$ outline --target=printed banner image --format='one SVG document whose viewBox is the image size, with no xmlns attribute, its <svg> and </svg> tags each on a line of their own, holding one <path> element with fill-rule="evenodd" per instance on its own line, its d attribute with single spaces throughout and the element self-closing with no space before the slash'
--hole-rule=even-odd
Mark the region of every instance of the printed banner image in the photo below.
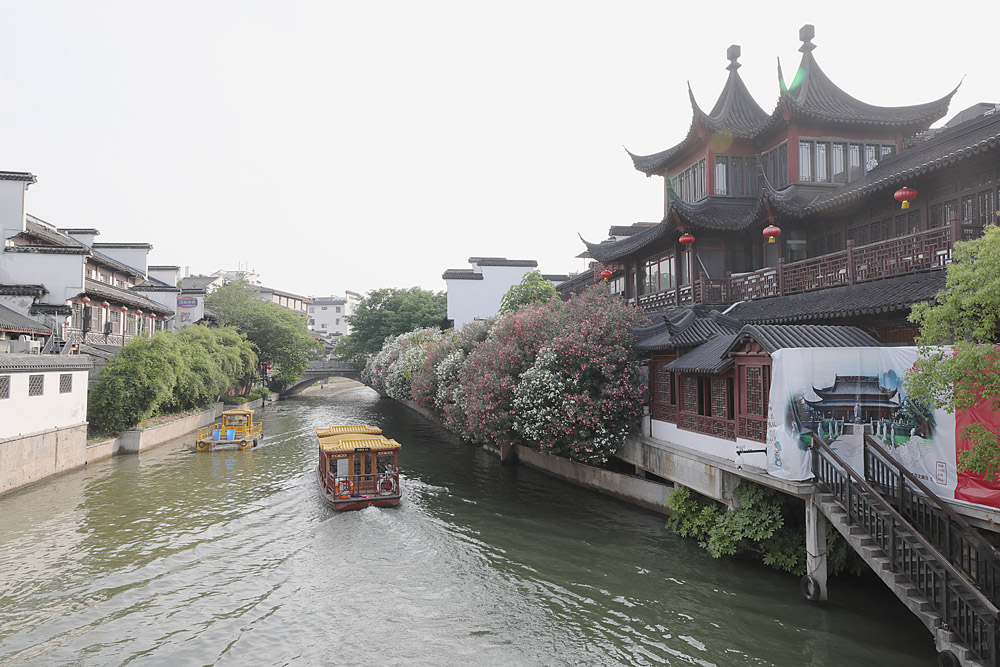
<svg viewBox="0 0 1000 667">
<path fill-rule="evenodd" d="M 912 367 L 918 356 L 917 347 L 885 347 L 881 348 L 803 348 L 778 350 L 772 356 L 772 377 L 769 395 L 768 450 L 768 474 L 791 480 L 811 480 L 810 432 L 819 435 L 861 477 L 864 472 L 863 446 L 865 433 L 872 436 L 895 460 L 921 480 L 938 496 L 1000 507 L 1000 484 L 986 483 L 978 476 L 957 472 L 956 416 L 909 398 L 903 383 L 904 373 Z M 958 417 L 962 424 L 971 419 L 999 419 L 990 411 L 970 411 Z"/>
</svg>

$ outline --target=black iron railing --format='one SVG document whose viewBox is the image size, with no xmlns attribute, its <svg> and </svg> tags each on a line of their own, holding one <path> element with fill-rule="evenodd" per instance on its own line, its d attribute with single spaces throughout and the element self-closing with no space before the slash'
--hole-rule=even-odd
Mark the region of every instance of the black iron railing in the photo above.
<svg viewBox="0 0 1000 667">
<path fill-rule="evenodd" d="M 901 574 L 931 603 L 949 629 L 986 665 L 997 667 L 998 610 L 986 596 L 969 582 L 952 564 L 870 485 L 856 474 L 825 442 L 812 434 L 812 470 L 817 485 L 834 496 L 847 513 L 847 524 L 860 526 L 889 559 L 890 572 Z"/>
<path fill-rule="evenodd" d="M 892 458 L 872 436 L 866 435 L 864 445 L 864 471 L 866 480 L 935 546 L 958 569 L 996 605 L 1000 596 L 1000 553 L 961 517 L 950 508 L 921 481 Z"/>
</svg>

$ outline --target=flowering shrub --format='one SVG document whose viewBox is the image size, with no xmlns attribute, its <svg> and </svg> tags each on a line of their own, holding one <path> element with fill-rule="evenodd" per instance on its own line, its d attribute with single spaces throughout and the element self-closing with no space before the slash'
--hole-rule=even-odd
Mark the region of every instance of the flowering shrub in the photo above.
<svg viewBox="0 0 1000 667">
<path fill-rule="evenodd" d="M 532 367 L 522 374 L 514 396 L 515 429 L 527 440 L 537 443 L 541 451 L 592 464 L 603 464 L 621 446 L 632 424 L 641 414 L 643 388 L 632 346 L 633 339 L 629 328 L 638 325 L 637 312 L 599 290 L 592 290 L 566 304 L 567 316 L 559 333 L 548 346 L 540 350 Z"/>
<path fill-rule="evenodd" d="M 643 388 L 633 348 L 631 328 L 640 325 L 638 310 L 610 297 L 603 287 L 596 287 L 565 303 L 557 300 L 523 306 L 494 322 L 472 323 L 460 331 L 443 333 L 425 328 L 387 340 L 381 351 L 370 359 L 362 374 L 363 381 L 395 398 L 410 399 L 439 415 L 446 427 L 465 439 L 497 446 L 535 443 L 541 451 L 596 465 L 602 464 L 620 447 L 634 420 L 641 414 Z"/>
<path fill-rule="evenodd" d="M 430 342 L 438 340 L 442 335 L 440 330 L 432 328 L 422 328 L 394 337 L 387 337 L 382 349 L 368 360 L 361 374 L 362 381 L 378 391 L 383 392 L 398 400 L 408 400 L 410 396 L 410 383 L 412 376 L 422 368 L 424 357 L 424 346 Z"/>
</svg>

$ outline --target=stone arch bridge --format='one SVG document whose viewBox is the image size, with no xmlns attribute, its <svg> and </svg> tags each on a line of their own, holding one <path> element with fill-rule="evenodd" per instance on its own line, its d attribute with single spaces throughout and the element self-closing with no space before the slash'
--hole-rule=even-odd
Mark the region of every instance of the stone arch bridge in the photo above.
<svg viewBox="0 0 1000 667">
<path fill-rule="evenodd" d="M 295 384 L 288 386 L 281 394 L 282 398 L 298 394 L 306 388 L 329 377 L 335 376 L 344 377 L 360 381 L 360 371 L 351 364 L 340 361 L 309 361 L 305 371 Z"/>
</svg>

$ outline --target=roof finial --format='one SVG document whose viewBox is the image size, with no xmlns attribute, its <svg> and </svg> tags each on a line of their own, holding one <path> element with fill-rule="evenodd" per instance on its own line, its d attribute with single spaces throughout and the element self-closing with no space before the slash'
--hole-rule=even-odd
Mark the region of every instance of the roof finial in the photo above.
<svg viewBox="0 0 1000 667">
<path fill-rule="evenodd" d="M 815 35 L 815 27 L 811 24 L 805 24 L 800 29 L 799 34 L 799 38 L 803 43 L 799 50 L 801 52 L 806 53 L 810 52 L 816 48 L 811 42 Z"/>
<path fill-rule="evenodd" d="M 730 61 L 730 63 L 726 69 L 730 71 L 734 72 L 741 67 L 740 63 L 738 61 L 741 55 L 741 46 L 734 44 L 729 47 L 727 51 L 727 57 Z"/>
</svg>

